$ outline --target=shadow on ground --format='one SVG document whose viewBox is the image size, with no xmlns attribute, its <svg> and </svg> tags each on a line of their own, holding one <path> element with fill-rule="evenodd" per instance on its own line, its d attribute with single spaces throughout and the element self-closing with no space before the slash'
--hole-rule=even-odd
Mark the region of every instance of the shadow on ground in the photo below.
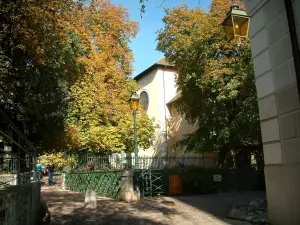
<svg viewBox="0 0 300 225">
<path fill-rule="evenodd" d="M 90 225 L 99 224 L 150 224 L 159 225 L 168 224 L 168 220 L 170 215 L 177 213 L 175 209 L 163 206 L 160 203 L 153 199 L 148 199 L 135 203 L 130 204 L 102 197 L 97 198 L 97 209 L 88 209 L 84 208 L 84 196 L 82 193 L 78 193 L 58 190 L 53 187 L 44 187 L 42 191 L 42 198 L 46 200 L 52 215 L 51 224 L 56 225 L 73 225 L 86 224 Z"/>
<path fill-rule="evenodd" d="M 97 197 L 97 209 L 88 209 L 84 208 L 84 194 L 62 190 L 57 187 L 42 186 L 42 198 L 46 200 L 52 215 L 51 225 L 76 225 L 83 224 L 88 225 L 125 224 L 151 224 L 155 225 L 174 224 L 191 224 L 232 225 L 249 224 L 236 221 L 228 220 L 224 218 L 232 204 L 243 201 L 247 201 L 252 199 L 263 198 L 266 194 L 262 192 L 227 193 L 223 194 L 192 196 L 169 197 L 157 198 L 145 198 L 139 202 L 130 204 L 104 197 Z M 174 202 L 174 204 L 164 204 L 165 201 L 170 202 Z"/>
<path fill-rule="evenodd" d="M 266 197 L 266 193 L 263 191 L 254 191 L 252 192 L 243 192 L 227 193 L 223 193 L 207 195 L 185 196 L 172 197 L 177 201 L 183 203 L 196 208 L 200 210 L 204 211 L 221 219 L 227 216 L 229 210 L 233 205 L 237 203 L 242 202 L 258 199 L 263 199 Z"/>
</svg>

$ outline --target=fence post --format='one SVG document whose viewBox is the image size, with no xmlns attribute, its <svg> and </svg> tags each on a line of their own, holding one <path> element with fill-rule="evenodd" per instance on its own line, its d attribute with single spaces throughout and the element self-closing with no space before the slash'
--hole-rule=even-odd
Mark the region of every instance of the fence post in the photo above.
<svg viewBox="0 0 300 225">
<path fill-rule="evenodd" d="M 20 163 L 21 159 L 20 150 L 20 146 L 19 146 L 18 145 L 17 161 L 18 165 L 17 163 L 17 185 L 20 185 L 21 183 L 21 179 L 20 175 L 21 177 L 20 170 Z M 18 144 L 20 145 L 20 136 L 18 134 Z"/>
<path fill-rule="evenodd" d="M 62 173 L 61 177 L 62 181 L 62 189 L 65 190 L 66 189 L 65 186 L 65 173 Z"/>
<path fill-rule="evenodd" d="M 134 190 L 133 177 L 134 175 L 133 170 L 125 170 L 121 172 L 121 186 L 120 195 L 120 199 L 126 202 L 138 201 L 138 197 Z"/>
</svg>

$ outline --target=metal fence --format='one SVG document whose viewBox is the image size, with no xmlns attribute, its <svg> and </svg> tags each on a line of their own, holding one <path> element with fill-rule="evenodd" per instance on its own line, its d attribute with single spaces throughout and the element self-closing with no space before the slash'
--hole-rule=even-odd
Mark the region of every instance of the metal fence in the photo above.
<svg viewBox="0 0 300 225">
<path fill-rule="evenodd" d="M 0 186 L 21 184 L 30 183 L 31 180 L 35 180 L 35 175 L 34 171 L 36 155 L 36 151 L 34 147 L 24 136 L 18 129 L 11 121 L 5 113 L 0 109 Z"/>
<path fill-rule="evenodd" d="M 139 169 L 163 169 L 170 168 L 195 166 L 200 167 L 207 167 L 212 168 L 217 166 L 217 157 L 200 156 L 190 157 L 185 156 L 175 157 L 154 157 L 140 156 L 138 159 L 138 163 Z M 89 170 L 98 170 L 109 169 L 113 170 L 134 169 L 135 165 L 135 157 L 132 155 L 127 156 L 121 155 L 116 154 L 107 156 L 101 156 L 89 154 L 79 156 L 77 161 L 73 167 L 73 169 L 80 171 Z"/>
</svg>

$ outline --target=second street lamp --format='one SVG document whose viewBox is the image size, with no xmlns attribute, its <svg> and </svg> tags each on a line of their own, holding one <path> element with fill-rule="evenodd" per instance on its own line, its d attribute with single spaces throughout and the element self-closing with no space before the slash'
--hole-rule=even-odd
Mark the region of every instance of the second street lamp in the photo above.
<svg viewBox="0 0 300 225">
<path fill-rule="evenodd" d="M 134 129 L 134 144 L 135 162 L 135 169 L 137 169 L 139 168 L 138 155 L 138 149 L 137 136 L 137 132 L 136 115 L 137 111 L 139 107 L 140 96 L 139 98 L 139 96 L 135 91 L 131 96 L 129 100 L 129 103 L 130 107 L 133 111 Z"/>
</svg>

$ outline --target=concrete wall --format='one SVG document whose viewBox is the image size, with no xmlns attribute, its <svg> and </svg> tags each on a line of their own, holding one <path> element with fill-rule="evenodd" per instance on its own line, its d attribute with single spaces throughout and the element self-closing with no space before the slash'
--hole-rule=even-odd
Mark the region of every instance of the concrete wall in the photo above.
<svg viewBox="0 0 300 225">
<path fill-rule="evenodd" d="M 40 202 L 40 183 L 34 183 L 30 184 L 20 185 L 15 186 L 11 186 L 0 190 L 0 225 L 34 225 L 38 224 L 38 213 Z"/>
<path fill-rule="evenodd" d="M 251 17 L 250 34 L 256 81 L 262 136 L 264 151 L 266 185 L 269 215 L 271 224 L 276 225 L 283 225 L 287 224 L 292 225 L 300 224 L 300 216 L 299 212 L 300 204 L 300 112 L 300 104 L 297 87 L 295 69 L 285 6 L 283 0 L 246 0 L 246 6 L 247 12 Z M 300 0 L 293 1 L 296 22 L 299 32 L 300 10 Z"/>
</svg>

